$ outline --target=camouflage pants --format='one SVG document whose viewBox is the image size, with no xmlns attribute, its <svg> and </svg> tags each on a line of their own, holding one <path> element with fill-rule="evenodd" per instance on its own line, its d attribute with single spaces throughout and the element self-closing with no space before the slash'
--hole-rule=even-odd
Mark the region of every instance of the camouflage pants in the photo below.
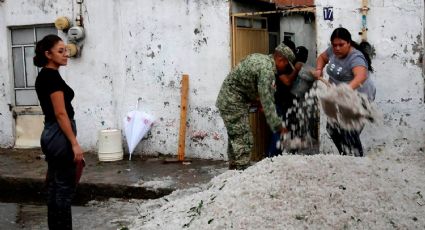
<svg viewBox="0 0 425 230">
<path fill-rule="evenodd" d="M 249 119 L 248 106 L 243 99 L 237 95 L 228 95 L 230 94 L 223 95 L 220 93 L 216 104 L 220 112 L 222 118 L 226 127 L 228 136 L 228 145 L 227 154 L 228 152 L 229 165 L 243 166 L 247 166 L 250 161 L 250 156 L 253 145 L 253 138 L 249 123 Z"/>
</svg>

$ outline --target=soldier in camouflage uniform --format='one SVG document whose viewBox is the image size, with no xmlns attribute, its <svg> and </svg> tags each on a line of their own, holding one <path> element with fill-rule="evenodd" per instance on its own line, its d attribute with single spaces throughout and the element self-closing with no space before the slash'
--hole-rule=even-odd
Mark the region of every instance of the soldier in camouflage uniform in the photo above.
<svg viewBox="0 0 425 230">
<path fill-rule="evenodd" d="M 228 149 L 229 169 L 244 169 L 250 165 L 250 155 L 253 144 L 253 139 L 249 123 L 249 103 L 259 98 L 264 110 L 266 120 L 272 131 L 287 132 L 286 128 L 283 126 L 282 119 L 277 115 L 276 108 L 274 101 L 275 85 L 275 76 L 284 72 L 288 66 L 294 69 L 293 64 L 295 57 L 290 48 L 283 44 L 277 46 L 273 55 L 255 54 L 251 54 L 241 61 L 230 73 L 226 78 L 223 83 L 217 99 L 216 105 L 220 112 L 222 118 L 227 129 L 228 139 Z"/>
</svg>

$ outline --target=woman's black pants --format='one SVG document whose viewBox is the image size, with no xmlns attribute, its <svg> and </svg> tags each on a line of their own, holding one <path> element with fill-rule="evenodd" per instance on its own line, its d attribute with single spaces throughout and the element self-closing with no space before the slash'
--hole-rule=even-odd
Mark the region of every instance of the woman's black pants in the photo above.
<svg viewBox="0 0 425 230">
<path fill-rule="evenodd" d="M 327 123 L 326 129 L 338 150 L 341 155 L 353 155 L 359 157 L 363 157 L 364 154 L 362 144 L 360 138 L 360 134 L 362 130 L 362 128 L 360 131 L 354 130 L 347 130 L 343 129 L 337 125 L 335 124 L 331 124 Z"/>
<path fill-rule="evenodd" d="M 72 220 L 71 207 L 72 199 L 75 193 L 76 181 L 75 183 L 76 173 L 76 166 L 74 162 L 74 156 L 70 142 L 63 133 L 59 126 L 56 122 L 47 122 L 45 125 L 41 138 L 41 147 L 44 154 L 45 154 L 48 165 L 48 170 L 46 179 L 47 189 L 48 222 L 49 229 L 59 229 L 63 230 L 72 229 Z M 75 121 L 71 122 L 74 133 L 76 134 L 76 130 Z"/>
</svg>

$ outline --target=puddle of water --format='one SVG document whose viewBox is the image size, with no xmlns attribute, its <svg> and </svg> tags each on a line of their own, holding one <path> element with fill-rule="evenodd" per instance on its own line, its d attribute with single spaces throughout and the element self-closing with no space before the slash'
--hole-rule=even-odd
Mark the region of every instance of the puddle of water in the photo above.
<svg viewBox="0 0 425 230">
<path fill-rule="evenodd" d="M 104 202 L 96 201 L 90 202 L 84 206 L 72 206 L 73 220 L 73 229 L 92 229 L 113 230 L 120 229 L 129 225 L 131 220 L 138 215 L 137 205 L 131 205 L 131 202 L 127 201 L 113 201 Z M 47 224 L 47 206 L 38 204 L 0 203 L 0 228 L 11 230 L 20 229 L 43 230 L 48 229 Z"/>
</svg>

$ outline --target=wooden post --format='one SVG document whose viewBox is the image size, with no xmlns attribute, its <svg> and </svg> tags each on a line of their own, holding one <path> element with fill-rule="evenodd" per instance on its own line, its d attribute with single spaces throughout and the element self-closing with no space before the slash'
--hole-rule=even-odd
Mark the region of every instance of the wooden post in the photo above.
<svg viewBox="0 0 425 230">
<path fill-rule="evenodd" d="M 236 21 L 235 23 L 236 17 L 232 16 L 231 18 L 232 22 L 232 44 L 232 64 L 231 68 L 233 69 L 233 68 L 236 64 Z"/>
<path fill-rule="evenodd" d="M 186 127 L 187 107 L 188 92 L 189 86 L 189 76 L 186 74 L 184 74 L 182 79 L 181 96 L 181 102 L 180 123 L 179 135 L 178 154 L 178 161 L 184 161 L 185 151 L 185 145 Z"/>
</svg>

